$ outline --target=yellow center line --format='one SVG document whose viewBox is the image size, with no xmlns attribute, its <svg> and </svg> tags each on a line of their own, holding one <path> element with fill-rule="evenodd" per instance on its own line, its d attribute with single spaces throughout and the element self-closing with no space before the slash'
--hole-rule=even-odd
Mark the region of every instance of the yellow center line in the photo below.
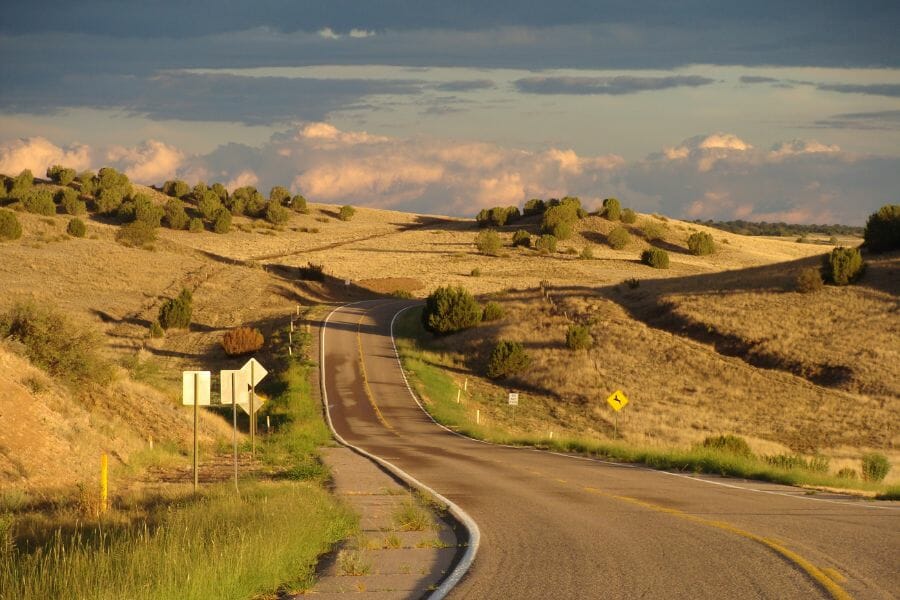
<svg viewBox="0 0 900 600">
<path fill-rule="evenodd" d="M 370 388 L 365 364 L 363 350 L 361 340 L 361 324 L 366 315 L 365 312 L 360 318 L 357 325 L 357 341 L 360 365 L 364 388 L 367 397 L 377 417 L 381 424 L 391 431 L 396 434 L 395 430 L 386 420 L 380 410 L 375 400 Z"/>
<path fill-rule="evenodd" d="M 761 536 L 737 527 L 729 523 L 707 519 L 675 509 L 631 497 L 613 494 L 591 487 L 582 487 L 587 492 L 609 498 L 633 504 L 644 508 L 728 532 L 763 545 L 785 558 L 801 569 L 818 584 L 826 590 L 836 600 L 848 600 L 852 597 L 825 571 L 817 567 L 809 561 L 775 540 Z M 836 571 L 828 569 L 842 579 Z"/>
</svg>

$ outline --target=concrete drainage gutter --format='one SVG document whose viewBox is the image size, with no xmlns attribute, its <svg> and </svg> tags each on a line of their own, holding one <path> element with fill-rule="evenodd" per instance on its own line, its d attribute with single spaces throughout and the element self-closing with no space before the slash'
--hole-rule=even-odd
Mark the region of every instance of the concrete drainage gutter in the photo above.
<svg viewBox="0 0 900 600">
<path fill-rule="evenodd" d="M 468 571 L 473 563 L 480 544 L 480 531 L 475 521 L 457 505 L 397 466 L 346 441 L 335 429 L 331 418 L 325 381 L 325 332 L 328 322 L 334 313 L 357 302 L 342 305 L 331 311 L 322 322 L 320 330 L 320 387 L 327 423 L 333 435 L 338 442 L 373 461 L 412 487 L 422 490 L 446 505 L 450 514 L 465 528 L 468 534 L 468 545 L 462 557 L 453 570 L 428 597 L 433 600 L 441 600 L 454 588 Z M 419 404 L 418 400 L 413 394 L 413 399 Z"/>
</svg>

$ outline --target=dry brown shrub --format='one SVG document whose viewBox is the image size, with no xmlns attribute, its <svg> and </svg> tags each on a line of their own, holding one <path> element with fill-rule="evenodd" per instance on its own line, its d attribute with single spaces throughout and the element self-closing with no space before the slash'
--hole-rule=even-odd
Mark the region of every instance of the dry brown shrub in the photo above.
<svg viewBox="0 0 900 600">
<path fill-rule="evenodd" d="M 260 331 L 254 328 L 244 327 L 237 327 L 225 333 L 222 340 L 222 346 L 228 356 L 238 356 L 254 352 L 260 349 L 264 343 L 264 338 Z"/>
</svg>

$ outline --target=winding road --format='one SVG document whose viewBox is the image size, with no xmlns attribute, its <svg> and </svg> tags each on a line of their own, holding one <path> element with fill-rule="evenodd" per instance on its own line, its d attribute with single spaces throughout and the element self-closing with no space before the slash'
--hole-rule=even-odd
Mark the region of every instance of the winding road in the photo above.
<svg viewBox="0 0 900 600">
<path fill-rule="evenodd" d="M 473 565 L 450 594 L 450 598 L 495 599 L 562 598 L 897 598 L 900 594 L 900 509 L 896 503 L 878 503 L 822 494 L 810 496 L 795 488 L 741 480 L 689 476 L 541 451 L 492 445 L 464 438 L 436 425 L 417 403 L 408 388 L 396 356 L 391 335 L 392 318 L 410 302 L 375 300 L 340 307 L 328 317 L 322 333 L 323 384 L 333 427 L 344 440 L 396 466 L 452 501 L 477 523 L 481 540 Z"/>
</svg>

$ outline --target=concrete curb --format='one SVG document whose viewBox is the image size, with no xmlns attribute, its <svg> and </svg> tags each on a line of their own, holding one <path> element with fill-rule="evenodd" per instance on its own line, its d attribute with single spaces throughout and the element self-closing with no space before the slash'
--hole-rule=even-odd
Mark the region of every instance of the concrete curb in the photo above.
<svg viewBox="0 0 900 600">
<path fill-rule="evenodd" d="M 475 521 L 457 505 L 397 466 L 348 442 L 340 436 L 334 428 L 330 413 L 325 378 L 325 332 L 328 322 L 334 313 L 343 308 L 368 301 L 360 301 L 342 305 L 332 310 L 322 322 L 320 333 L 320 387 L 327 423 L 333 435 L 338 442 L 375 462 L 411 486 L 425 491 L 446 505 L 450 514 L 458 520 L 467 530 L 469 537 L 469 543 L 463 556 L 452 572 L 444 580 L 439 587 L 429 595 L 430 599 L 441 600 L 454 588 L 468 571 L 474 561 L 480 542 L 480 531 Z M 421 406 L 418 399 L 413 393 L 401 369 L 401 373 L 413 399 Z M 393 336 L 393 318 L 391 324 L 391 340 L 396 354 Z"/>
</svg>

